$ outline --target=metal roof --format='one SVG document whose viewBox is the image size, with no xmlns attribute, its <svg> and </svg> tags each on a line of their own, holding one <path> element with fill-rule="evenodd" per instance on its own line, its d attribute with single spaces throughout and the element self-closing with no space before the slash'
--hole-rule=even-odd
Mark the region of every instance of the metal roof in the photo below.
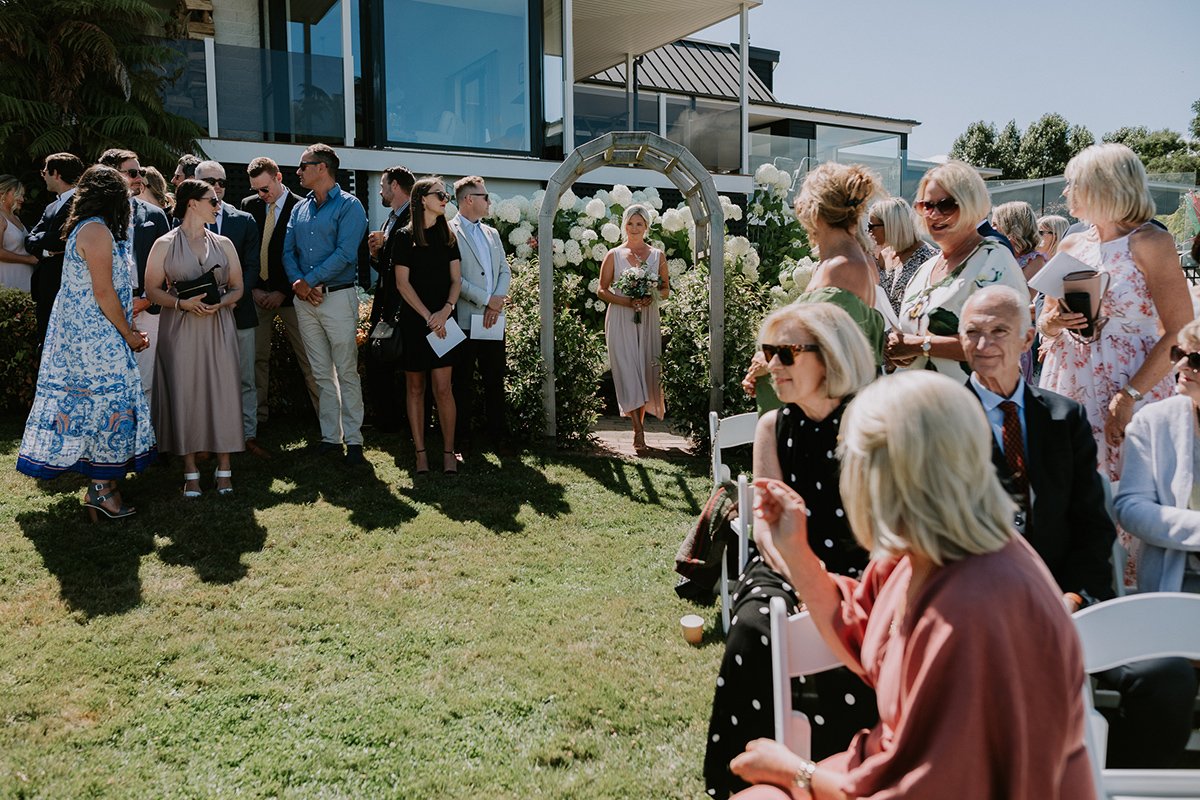
<svg viewBox="0 0 1200 800">
<path fill-rule="evenodd" d="M 703 96 L 737 101 L 739 97 L 739 65 L 740 55 L 732 45 L 695 40 L 679 40 L 646 53 L 637 71 L 639 88 L 678 94 Z M 757 103 L 777 103 L 772 94 L 753 71 L 747 71 L 747 88 L 750 101 Z M 588 82 L 608 83 L 622 86 L 626 85 L 625 64 L 620 64 L 589 77 Z"/>
</svg>

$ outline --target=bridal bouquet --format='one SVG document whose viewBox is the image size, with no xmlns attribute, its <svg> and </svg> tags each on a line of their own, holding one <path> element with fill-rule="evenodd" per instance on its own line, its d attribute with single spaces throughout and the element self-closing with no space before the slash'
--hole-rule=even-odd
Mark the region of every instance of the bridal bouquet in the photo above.
<svg viewBox="0 0 1200 800">
<path fill-rule="evenodd" d="M 645 261 L 637 266 L 625 269 L 613 284 L 613 288 L 628 298 L 636 300 L 650 298 L 659 290 L 660 286 L 658 275 L 650 270 Z M 634 323 L 641 324 L 641 312 L 638 308 L 634 314 Z"/>
</svg>

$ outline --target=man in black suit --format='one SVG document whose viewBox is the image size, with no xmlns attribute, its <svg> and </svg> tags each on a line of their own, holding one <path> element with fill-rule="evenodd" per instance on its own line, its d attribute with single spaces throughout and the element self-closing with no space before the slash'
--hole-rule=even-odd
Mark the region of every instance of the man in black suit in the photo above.
<svg viewBox="0 0 1200 800">
<path fill-rule="evenodd" d="M 239 210 L 225 201 L 227 181 L 226 171 L 219 162 L 208 160 L 198 164 L 195 169 L 195 178 L 209 184 L 222 204 L 215 223 L 207 227 L 231 240 L 240 260 L 243 279 L 243 295 L 233 309 L 238 338 L 243 424 L 246 451 L 260 458 L 269 458 L 269 454 L 257 442 L 257 395 L 255 379 L 255 343 L 258 320 L 251 294 L 257 283 L 260 270 L 260 239 L 257 224 L 250 213 Z"/>
<path fill-rule="evenodd" d="M 255 221 L 259 234 L 259 270 L 256 284 L 250 293 L 258 323 L 255 332 L 255 378 L 257 401 L 257 424 L 267 421 L 271 341 L 276 317 L 281 319 L 287 337 L 303 375 L 314 413 L 317 409 L 318 393 L 300 333 L 294 305 L 294 293 L 283 266 L 282 253 L 288 220 L 294 207 L 301 198 L 284 186 L 278 165 L 269 157 L 257 157 L 250 162 L 247 171 L 254 194 L 242 200 L 242 210 L 249 213 Z"/>
<path fill-rule="evenodd" d="M 1064 604 L 1070 612 L 1114 596 L 1110 557 L 1116 529 L 1107 510 L 1103 481 L 1098 471 L 1096 444 L 1083 406 L 1073 400 L 1024 383 L 1019 358 L 1034 340 L 1027 296 L 1009 287 L 996 285 L 976 291 L 962 308 L 959 334 L 971 373 L 968 386 L 979 398 L 994 434 L 992 456 L 999 476 L 1019 508 L 1014 524 L 1043 559 L 1063 594 Z M 1185 659 L 1157 659 L 1120 667 L 1095 675 L 1103 686 L 1119 689 L 1122 704 L 1110 717 L 1108 767 L 1165 768 L 1181 756 L 1190 734 L 1192 702 L 1197 690 L 1195 674 Z"/>
<path fill-rule="evenodd" d="M 115 148 L 104 151 L 99 160 L 100 164 L 118 169 L 130 190 L 132 249 L 136 272 L 133 307 L 135 327 L 149 335 L 149 346 L 135 354 L 147 401 L 151 399 L 153 386 L 154 366 L 158 337 L 159 307 L 153 305 L 145 298 L 144 281 L 147 260 L 152 246 L 157 239 L 169 231 L 170 224 L 164 211 L 137 198 L 144 188 L 143 172 L 137 154 L 129 150 Z"/>
<path fill-rule="evenodd" d="M 371 263 L 378 276 L 375 286 L 370 319 L 372 326 L 381 318 L 393 320 L 401 303 L 391 257 L 392 235 L 410 222 L 410 199 L 415 177 L 406 167 L 397 165 L 386 169 L 381 177 L 379 198 L 383 206 L 390 211 L 381 230 L 368 233 L 368 245 Z M 396 380 L 402 373 L 397 364 L 383 364 L 369 357 L 366 362 L 365 398 L 371 422 L 386 431 L 401 431 L 403 423 L 403 403 L 398 401 L 404 394 L 403 379 L 398 387 Z"/>
<path fill-rule="evenodd" d="M 82 160 L 70 153 L 61 152 L 46 157 L 41 174 L 48 190 L 57 194 L 57 199 L 48 205 L 39 221 L 26 237 L 25 250 L 39 259 L 31 277 L 31 295 L 36 305 L 37 345 L 40 350 L 47 328 L 51 310 L 61 284 L 65 244 L 62 228 L 69 216 L 75 185 L 85 168 Z"/>
</svg>

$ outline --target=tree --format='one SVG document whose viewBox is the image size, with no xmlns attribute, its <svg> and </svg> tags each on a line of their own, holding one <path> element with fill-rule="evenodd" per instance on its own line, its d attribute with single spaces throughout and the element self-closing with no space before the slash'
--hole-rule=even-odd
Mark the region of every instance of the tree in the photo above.
<svg viewBox="0 0 1200 800">
<path fill-rule="evenodd" d="M 1095 144 L 1095 137 L 1087 127 L 1079 125 L 1074 125 L 1070 127 L 1068 134 L 1068 147 L 1071 157 L 1073 157 L 1086 148 Z"/>
<path fill-rule="evenodd" d="M 1068 141 L 1069 123 L 1058 113 L 1047 113 L 1028 127 L 1021 139 L 1017 160 L 1019 169 L 1026 178 L 1044 178 L 1061 174 L 1072 154 Z"/>
<path fill-rule="evenodd" d="M 1178 132 L 1167 129 L 1151 131 L 1144 126 L 1125 126 L 1103 136 L 1103 141 L 1124 144 L 1132 149 L 1140 157 L 1148 173 L 1171 173 L 1194 172 L 1200 169 L 1200 155 L 1192 150 L 1191 143 Z"/>
<path fill-rule="evenodd" d="M 37 187 L 36 172 L 43 157 L 56 151 L 72 151 L 89 163 L 108 147 L 121 146 L 137 151 L 144 163 L 172 164 L 181 152 L 193 152 L 203 131 L 190 121 L 164 111 L 160 90 L 171 77 L 168 68 L 175 58 L 171 50 L 153 43 L 145 33 L 165 26 L 166 17 L 145 0 L 3 0 L 0 13 L 0 171 L 22 176 L 30 188 Z"/>
<path fill-rule="evenodd" d="M 1193 117 L 1190 124 L 1190 133 L 1193 139 L 1200 139 L 1200 98 L 1199 100 L 1194 101 L 1191 107 L 1194 116 Z"/>
<path fill-rule="evenodd" d="M 1021 142 L 1021 133 L 1014 120 L 1010 120 L 1002 130 L 996 142 L 996 162 L 994 166 L 1003 170 L 1002 178 L 1011 179 L 1025 177 L 1019 168 L 1018 155 Z"/>
<path fill-rule="evenodd" d="M 949 154 L 951 158 L 963 161 L 977 167 L 998 167 L 998 159 L 996 144 L 996 129 L 993 123 L 980 120 L 970 124 L 964 133 L 956 139 Z"/>
</svg>

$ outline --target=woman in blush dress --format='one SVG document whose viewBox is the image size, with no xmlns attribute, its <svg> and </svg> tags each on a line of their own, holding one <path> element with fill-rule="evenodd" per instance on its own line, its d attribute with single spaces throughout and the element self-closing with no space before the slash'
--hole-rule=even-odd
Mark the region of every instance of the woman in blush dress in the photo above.
<svg viewBox="0 0 1200 800">
<path fill-rule="evenodd" d="M 806 501 L 781 481 L 757 478 L 755 538 L 763 558 L 796 588 L 822 637 L 842 661 L 876 691 L 880 722 L 857 734 L 847 750 L 814 764 L 771 739 L 752 740 L 730 769 L 754 786 L 737 796 L 745 800 L 841 800 L 845 798 L 1094 800 L 1095 794 L 1084 738 L 1083 663 L 1081 646 L 1052 577 L 1034 551 L 1011 527 L 1015 508 L 991 464 L 992 434 L 978 399 L 958 380 L 925 370 L 901 372 L 865 387 L 844 413 L 839 444 L 841 492 L 853 534 L 872 557 L 860 579 L 829 574 L 810 544 Z"/>
<path fill-rule="evenodd" d="M 645 205 L 633 204 L 624 210 L 622 225 L 626 238 L 624 243 L 609 251 L 602 263 L 597 294 L 606 303 L 605 334 L 620 414 L 631 417 L 634 433 L 634 446 L 637 451 L 645 450 L 644 419 L 647 413 L 662 419 L 666 414 L 661 379 L 661 329 L 658 303 L 669 295 L 669 283 L 666 259 L 662 251 L 650 246 L 644 237 L 652 221 L 652 213 Z M 624 272 L 639 266 L 652 275 L 657 275 L 658 291 L 645 298 L 629 298 L 613 286 Z"/>
<path fill-rule="evenodd" d="M 28 253 L 25 247 L 25 239 L 28 232 L 17 215 L 24 201 L 25 189 L 18 179 L 10 175 L 0 175 L 0 288 L 6 287 L 29 293 L 33 268 L 37 263 L 36 257 Z"/>
<path fill-rule="evenodd" d="M 155 460 L 156 448 L 150 413 L 133 353 L 148 348 L 148 338 L 132 324 L 133 280 L 129 265 L 132 257 L 129 236 L 130 205 L 125 181 L 115 169 L 97 165 L 84 172 L 77 184 L 72 211 L 63 231 L 67 236 L 61 287 L 53 304 L 40 365 L 36 395 L 25 428 L 17 463 L 18 471 L 37 478 L 52 478 L 71 470 L 89 477 L 84 504 L 92 520 L 126 518 L 136 511 L 124 503 L 116 482 L 130 472 L 141 472 Z"/>
</svg>

